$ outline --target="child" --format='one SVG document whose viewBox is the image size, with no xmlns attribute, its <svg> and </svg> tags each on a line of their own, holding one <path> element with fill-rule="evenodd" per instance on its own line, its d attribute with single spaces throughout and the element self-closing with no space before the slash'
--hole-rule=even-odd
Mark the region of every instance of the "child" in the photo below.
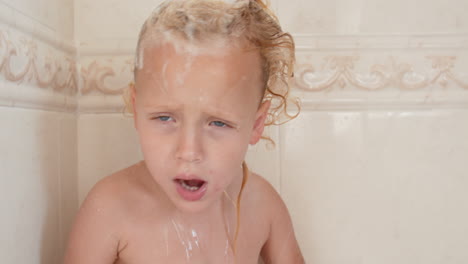
<svg viewBox="0 0 468 264">
<path fill-rule="evenodd" d="M 297 243 L 288 211 L 278 194 L 263 178 L 249 171 L 243 161 L 249 144 L 255 144 L 261 139 L 264 127 L 287 117 L 286 106 L 288 91 L 288 80 L 291 76 L 294 59 L 294 44 L 290 35 L 283 32 L 262 1 L 171 0 L 161 5 L 145 23 L 139 38 L 135 71 L 135 85 L 130 88 L 130 100 L 144 160 L 105 178 L 95 185 L 80 208 L 70 238 L 65 258 L 65 264 L 103 264 L 120 263 L 133 264 L 224 263 L 255 264 L 261 258 L 266 263 L 295 264 L 304 262 Z"/>
</svg>

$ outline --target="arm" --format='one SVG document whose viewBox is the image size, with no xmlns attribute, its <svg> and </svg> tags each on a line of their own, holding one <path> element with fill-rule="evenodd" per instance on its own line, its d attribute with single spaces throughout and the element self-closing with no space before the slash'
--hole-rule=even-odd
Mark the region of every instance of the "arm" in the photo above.
<svg viewBox="0 0 468 264">
<path fill-rule="evenodd" d="M 116 223 L 119 218 L 116 214 L 117 204 L 113 196 L 112 185 L 103 179 L 94 186 L 83 203 L 75 219 L 75 222 L 70 235 L 64 261 L 65 264 L 112 264 L 116 259 L 119 248 L 119 236 L 117 233 Z"/>
<path fill-rule="evenodd" d="M 269 235 L 267 240 L 262 249 L 261 255 L 265 264 L 282 264 L 286 263 L 291 264 L 303 264 L 305 263 L 295 236 L 291 219 L 286 206 L 276 191 L 270 186 L 270 191 L 271 201 L 269 211 L 271 222 Z"/>
</svg>

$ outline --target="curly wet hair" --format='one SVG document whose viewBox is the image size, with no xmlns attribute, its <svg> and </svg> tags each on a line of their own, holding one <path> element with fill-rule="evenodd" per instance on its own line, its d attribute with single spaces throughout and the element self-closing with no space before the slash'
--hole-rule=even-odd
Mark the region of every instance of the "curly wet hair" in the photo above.
<svg viewBox="0 0 468 264">
<path fill-rule="evenodd" d="M 266 126 L 282 124 L 296 117 L 300 110 L 299 101 L 295 98 L 290 98 L 290 85 L 293 75 L 295 60 L 295 46 L 293 38 L 289 33 L 283 31 L 276 17 L 262 0 L 186 0 L 182 1 L 166 1 L 159 6 L 144 23 L 140 32 L 136 53 L 134 73 L 136 83 L 136 74 L 142 66 L 143 60 L 143 51 L 146 44 L 154 45 L 166 41 L 175 40 L 185 40 L 194 43 L 200 43 L 211 40 L 222 39 L 232 42 L 241 41 L 247 41 L 248 47 L 258 50 L 261 56 L 263 80 L 263 100 L 271 100 L 271 104 L 265 124 Z M 125 96 L 127 112 L 131 112 L 131 100 L 129 100 L 129 91 L 126 91 Z M 294 114 L 288 113 L 288 107 L 292 104 L 295 108 Z"/>
</svg>

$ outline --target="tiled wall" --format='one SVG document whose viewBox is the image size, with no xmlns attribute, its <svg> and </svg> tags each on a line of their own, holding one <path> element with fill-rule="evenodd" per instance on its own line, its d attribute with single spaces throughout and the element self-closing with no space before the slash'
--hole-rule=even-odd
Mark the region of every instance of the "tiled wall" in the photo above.
<svg viewBox="0 0 468 264">
<path fill-rule="evenodd" d="M 304 102 L 300 117 L 280 128 L 274 128 L 270 131 L 278 146 L 273 150 L 260 146 L 250 150 L 248 160 L 252 167 L 270 180 L 286 201 L 294 221 L 298 238 L 308 263 L 340 264 L 345 263 L 398 263 L 403 264 L 426 263 L 460 263 L 468 260 L 464 249 L 468 244 L 467 213 L 468 197 L 463 190 L 467 188 L 468 120 L 468 20 L 464 13 L 468 6 L 467 1 L 364 1 L 358 0 L 314 1 L 306 0 L 284 1 L 270 1 L 285 28 L 296 36 L 298 60 L 294 92 Z M 108 0 L 94 4 L 89 0 L 77 1 L 77 33 L 83 41 L 81 64 L 88 76 L 81 99 L 80 132 L 87 127 L 86 142 L 80 141 L 80 159 L 90 160 L 80 165 L 80 201 L 84 198 L 92 183 L 116 169 L 140 159 L 141 155 L 135 147 L 136 138 L 131 122 L 118 113 L 123 108 L 118 91 L 131 81 L 131 65 L 136 35 L 144 18 L 156 5 L 155 1 L 146 1 L 128 13 L 127 8 L 131 3 L 125 0 L 113 2 L 116 8 L 97 13 L 97 5 L 106 7 Z M 87 141 L 106 142 L 109 138 L 106 127 L 109 123 L 114 128 L 122 143 L 111 148 L 91 146 Z M 91 160 L 98 157 L 104 162 L 92 164 Z M 86 157 L 85 153 L 92 154 L 97 149 L 102 149 L 92 157 Z M 103 96 L 108 104 L 96 104 Z M 100 77 L 113 72 L 104 82 Z"/>
<path fill-rule="evenodd" d="M 73 44 L 73 1 L 69 0 L 6 0 L 0 2 L 0 169 L 0 209 L 0 263 L 56 264 L 61 263 L 63 248 L 74 216 L 78 208 L 77 177 L 77 140 L 76 95 L 78 84 L 76 74 L 75 49 Z"/>
<path fill-rule="evenodd" d="M 273 150 L 261 145 L 249 150 L 248 162 L 253 169 L 267 178 L 281 194 L 288 206 L 296 228 L 296 233 L 308 263 L 345 264 L 398 263 L 404 264 L 425 263 L 459 264 L 468 261 L 465 249 L 468 245 L 468 196 L 464 190 L 468 188 L 468 71 L 468 32 L 467 1 L 341 0 L 328 1 L 310 0 L 271 0 L 272 5 L 286 29 L 296 37 L 298 62 L 293 93 L 303 100 L 302 114 L 290 123 L 268 131 L 278 145 Z M 9 0 L 1 3 L 0 52 L 6 50 L 5 34 L 23 56 L 2 67 L 0 77 L 0 113 L 13 129 L 0 132 L 16 136 L 1 136 L 0 142 L 8 151 L 1 151 L 0 165 L 13 188 L 2 185 L 12 202 L 1 201 L 17 214 L 0 228 L 19 241 L 32 230 L 45 232 L 29 239 L 25 247 L 39 256 L 48 251 L 37 247 L 36 240 L 44 238 L 53 240 L 57 235 L 53 220 L 61 223 L 64 236 L 68 218 L 76 208 L 75 204 L 58 206 L 54 198 L 66 193 L 59 201 L 72 201 L 77 192 L 79 204 L 94 183 L 103 177 L 140 159 L 141 155 L 131 119 L 124 116 L 121 92 L 131 80 L 133 53 L 139 28 L 144 19 L 160 1 L 148 0 L 135 2 L 126 0 L 57 0 L 27 1 Z M 21 69 L 31 58 L 29 50 L 38 51 L 37 64 L 46 65 L 45 54 L 52 54 L 53 59 L 63 66 L 56 81 L 40 82 L 31 70 L 21 78 Z M 73 58 L 73 35 L 79 52 L 77 76 L 66 58 Z M 37 263 L 37 258 L 14 251 L 21 260 L 8 263 Z M 78 118 L 68 112 L 76 106 L 75 87 L 80 89 Z M 74 3 L 74 21 L 60 22 L 59 16 L 70 18 L 69 3 Z M 19 221 L 26 213 L 43 220 L 38 222 Z M 22 35 L 37 44 L 37 49 L 21 42 Z M 22 165 L 14 155 L 22 156 L 26 165 Z M 4 249 L 10 240 L 0 240 Z M 70 80 L 66 89 L 62 88 L 65 79 Z M 16 147 L 33 146 L 31 151 Z M 8 56 L 0 53 L 0 63 Z M 55 151 L 53 147 L 75 151 Z M 68 10 L 58 15 L 53 10 Z M 57 133 L 56 127 L 67 128 Z M 48 67 L 37 67 L 46 72 Z M 62 186 L 59 192 L 54 186 Z"/>
</svg>

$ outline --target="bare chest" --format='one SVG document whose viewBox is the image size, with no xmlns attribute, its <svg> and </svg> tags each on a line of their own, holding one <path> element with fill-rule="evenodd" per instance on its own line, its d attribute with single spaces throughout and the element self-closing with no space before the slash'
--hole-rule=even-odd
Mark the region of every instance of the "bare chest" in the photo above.
<svg viewBox="0 0 468 264">
<path fill-rule="evenodd" d="M 153 224 L 143 221 L 131 225 L 125 232 L 125 236 L 122 240 L 122 248 L 115 263 L 118 264 L 156 264 L 161 263 L 188 264 L 218 264 L 222 263 L 229 264 L 257 264 L 260 256 L 260 252 L 265 242 L 268 230 L 266 225 L 255 224 L 240 220 L 241 224 L 239 228 L 237 239 L 235 239 L 235 228 L 227 223 L 220 221 L 209 223 L 203 228 L 193 228 L 174 220 L 164 222 L 164 223 Z"/>
</svg>

